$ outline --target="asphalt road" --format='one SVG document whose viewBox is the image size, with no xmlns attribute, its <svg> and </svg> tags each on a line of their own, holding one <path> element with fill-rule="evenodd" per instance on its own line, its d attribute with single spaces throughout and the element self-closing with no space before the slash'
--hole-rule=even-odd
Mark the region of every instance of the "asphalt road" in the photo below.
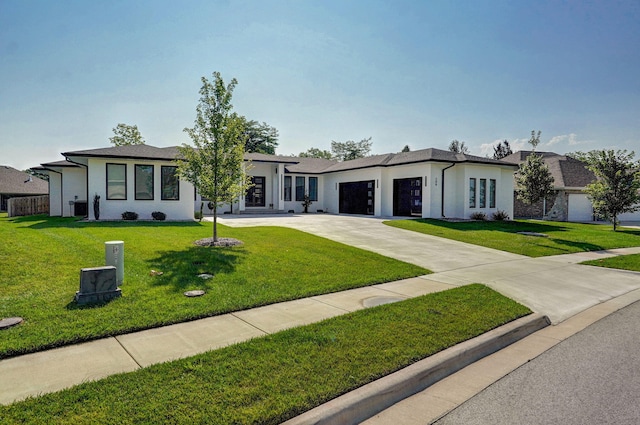
<svg viewBox="0 0 640 425">
<path fill-rule="evenodd" d="M 561 424 L 565 425 L 580 424 L 640 424 L 640 302 L 636 302 L 588 327 L 498 381 L 435 423 L 439 425 L 460 424 L 470 425 L 475 424 Z"/>
</svg>

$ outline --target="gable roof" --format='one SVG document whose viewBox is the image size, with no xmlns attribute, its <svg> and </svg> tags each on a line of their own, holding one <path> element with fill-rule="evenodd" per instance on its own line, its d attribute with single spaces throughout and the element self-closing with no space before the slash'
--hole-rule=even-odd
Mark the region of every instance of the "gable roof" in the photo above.
<svg viewBox="0 0 640 425">
<path fill-rule="evenodd" d="M 8 166 L 0 165 L 0 193 L 18 195 L 43 195 L 48 194 L 48 182 L 44 180 Z"/>
<path fill-rule="evenodd" d="M 536 153 L 542 155 L 544 163 L 547 165 L 554 179 L 554 187 L 559 188 L 582 188 L 596 180 L 594 173 L 587 168 L 585 163 L 571 157 L 551 152 L 538 152 Z M 532 151 L 519 151 L 508 156 L 502 159 L 505 161 L 519 164 L 525 161 Z"/>
</svg>

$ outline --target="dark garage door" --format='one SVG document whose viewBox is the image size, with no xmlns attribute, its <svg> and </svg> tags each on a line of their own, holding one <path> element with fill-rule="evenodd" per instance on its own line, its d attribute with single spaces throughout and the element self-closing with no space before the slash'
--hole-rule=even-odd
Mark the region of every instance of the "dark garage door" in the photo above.
<svg viewBox="0 0 640 425">
<path fill-rule="evenodd" d="M 372 179 L 371 181 L 367 181 L 340 183 L 339 190 L 339 212 L 349 214 L 374 215 L 375 183 Z"/>
<path fill-rule="evenodd" d="M 422 177 L 415 177 L 417 178 L 394 179 L 394 187 L 393 216 L 422 216 Z"/>
</svg>

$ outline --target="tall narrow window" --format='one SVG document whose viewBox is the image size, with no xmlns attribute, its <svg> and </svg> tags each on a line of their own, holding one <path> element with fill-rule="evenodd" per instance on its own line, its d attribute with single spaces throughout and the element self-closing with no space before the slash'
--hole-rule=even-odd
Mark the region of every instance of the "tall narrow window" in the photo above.
<svg viewBox="0 0 640 425">
<path fill-rule="evenodd" d="M 154 165 L 135 165 L 135 171 L 134 175 L 135 181 L 135 200 L 154 200 Z"/>
<path fill-rule="evenodd" d="M 486 208 L 486 179 L 480 179 L 479 196 L 479 207 L 482 208 Z"/>
<path fill-rule="evenodd" d="M 489 208 L 495 208 L 496 206 L 496 180 L 494 179 L 490 179 L 489 192 Z"/>
<path fill-rule="evenodd" d="M 309 197 L 311 201 L 317 201 L 318 199 L 318 178 L 316 177 L 309 177 L 309 183 L 308 181 L 309 187 Z"/>
<path fill-rule="evenodd" d="M 179 181 L 177 173 L 177 167 L 173 166 L 161 166 L 161 200 L 179 200 Z"/>
<path fill-rule="evenodd" d="M 475 208 L 476 206 L 476 178 L 470 178 L 469 183 L 469 207 L 471 208 Z"/>
<path fill-rule="evenodd" d="M 250 187 L 245 196 L 245 207 L 265 207 L 265 188 L 266 176 L 252 176 L 251 179 L 252 186 Z"/>
<path fill-rule="evenodd" d="M 107 194 L 107 200 L 127 200 L 126 179 L 126 164 L 117 164 L 107 163 L 106 166 Z"/>
<path fill-rule="evenodd" d="M 291 201 L 292 199 L 292 177 L 290 176 L 285 176 L 284 179 L 284 201 Z"/>
<path fill-rule="evenodd" d="M 305 177 L 296 176 L 296 195 L 295 200 L 298 201 L 302 201 L 304 200 L 305 190 Z"/>
</svg>

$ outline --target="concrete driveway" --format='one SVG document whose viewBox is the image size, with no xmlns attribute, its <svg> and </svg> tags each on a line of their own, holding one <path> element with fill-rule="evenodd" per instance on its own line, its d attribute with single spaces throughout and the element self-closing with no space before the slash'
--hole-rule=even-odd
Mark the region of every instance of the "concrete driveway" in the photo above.
<svg viewBox="0 0 640 425">
<path fill-rule="evenodd" d="M 280 215 L 268 216 L 248 215 L 219 217 L 219 223 L 232 227 L 269 226 L 279 226 L 293 228 L 424 267 L 435 272 L 427 279 L 447 284 L 462 285 L 473 283 L 482 283 L 527 306 L 534 311 L 548 316 L 552 323 L 558 323 L 588 308 L 636 289 L 640 288 L 640 273 L 622 271 L 576 264 L 584 260 L 630 253 L 640 253 L 640 247 L 598 252 L 572 254 L 539 258 L 532 258 L 395 228 L 382 224 L 386 219 L 367 217 L 324 214 Z"/>
</svg>

